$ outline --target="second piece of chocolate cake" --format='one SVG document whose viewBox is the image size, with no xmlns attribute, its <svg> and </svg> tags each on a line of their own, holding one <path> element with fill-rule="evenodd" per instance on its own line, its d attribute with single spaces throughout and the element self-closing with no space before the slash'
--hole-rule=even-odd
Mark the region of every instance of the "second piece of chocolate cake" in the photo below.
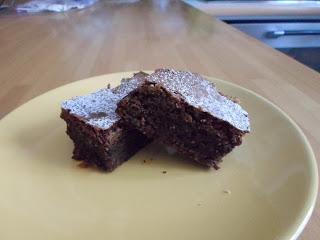
<svg viewBox="0 0 320 240">
<path fill-rule="evenodd" d="M 116 107 L 118 102 L 131 91 L 137 87 L 147 74 L 139 73 L 132 78 L 123 80 L 120 86 L 113 89 L 106 88 L 84 96 L 78 96 L 70 99 L 63 102 L 61 116 L 67 123 L 67 133 L 74 142 L 73 158 L 77 160 L 82 160 L 90 165 L 95 166 L 101 170 L 107 171 L 111 171 L 128 159 L 135 153 L 148 143 L 149 139 L 139 132 L 138 130 L 127 128 L 115 112 Z"/>
<path fill-rule="evenodd" d="M 185 71 L 178 71 L 170 69 L 159 69 L 152 74 L 145 77 L 145 82 L 120 101 L 116 111 L 121 118 L 133 127 L 139 130 L 147 136 L 159 140 L 165 144 L 174 148 L 179 152 L 191 158 L 198 163 L 204 166 L 218 168 L 218 162 L 235 147 L 242 143 L 242 136 L 250 131 L 249 121 L 247 112 L 241 108 L 239 104 L 218 92 L 214 84 L 197 74 Z"/>
</svg>

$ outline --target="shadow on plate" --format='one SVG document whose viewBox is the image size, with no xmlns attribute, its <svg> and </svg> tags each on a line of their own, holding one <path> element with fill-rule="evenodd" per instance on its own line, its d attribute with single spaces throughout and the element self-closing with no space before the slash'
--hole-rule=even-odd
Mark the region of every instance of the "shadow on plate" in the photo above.
<svg viewBox="0 0 320 240">
<path fill-rule="evenodd" d="M 30 161 L 30 164 L 37 164 L 43 167 L 70 169 L 70 171 L 84 171 L 102 173 L 102 174 L 111 175 L 111 174 L 101 172 L 96 169 L 89 168 L 83 169 L 79 166 L 79 162 L 72 159 L 73 144 L 65 132 L 67 128 L 61 119 L 57 118 L 45 122 L 41 122 L 41 125 L 34 126 L 30 125 L 26 128 L 19 130 L 19 135 L 16 140 L 20 150 L 25 152 L 26 159 Z M 213 171 L 192 162 L 191 160 L 177 154 L 169 154 L 163 145 L 153 143 L 137 153 L 130 159 L 117 168 L 113 173 L 121 174 L 124 173 L 131 175 L 132 171 L 139 171 L 140 175 L 144 173 L 148 175 L 154 171 L 164 173 L 164 174 L 169 171 L 190 172 L 202 172 Z M 132 174 L 132 176 L 136 176 L 136 174 Z"/>
</svg>

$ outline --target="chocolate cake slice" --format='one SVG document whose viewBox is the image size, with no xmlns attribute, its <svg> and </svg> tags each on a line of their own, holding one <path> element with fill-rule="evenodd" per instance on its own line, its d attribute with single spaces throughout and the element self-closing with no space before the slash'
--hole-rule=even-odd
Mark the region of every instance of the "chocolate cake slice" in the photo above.
<svg viewBox="0 0 320 240">
<path fill-rule="evenodd" d="M 77 96 L 63 102 L 62 107 L 61 118 L 65 120 L 67 124 L 67 133 L 74 142 L 73 158 L 77 160 L 82 160 L 91 165 L 93 165 L 102 170 L 107 171 L 111 171 L 128 159 L 150 141 L 146 136 L 134 129 L 128 129 L 117 115 L 115 111 L 118 102 L 141 83 L 147 74 L 140 72 L 130 79 L 124 79 L 120 85 L 113 89 L 106 88 L 85 96 Z"/>
<path fill-rule="evenodd" d="M 182 154 L 191 158 L 198 163 L 204 166 L 218 168 L 218 162 L 236 146 L 241 145 L 243 134 L 250 132 L 249 120 L 247 112 L 235 101 L 219 93 L 214 84 L 197 74 L 185 71 L 178 71 L 170 69 L 159 69 L 150 75 L 145 77 L 145 82 L 131 92 L 118 103 L 117 114 L 128 124 L 137 129 L 150 138 L 159 139 L 159 141 L 175 149 Z"/>
</svg>

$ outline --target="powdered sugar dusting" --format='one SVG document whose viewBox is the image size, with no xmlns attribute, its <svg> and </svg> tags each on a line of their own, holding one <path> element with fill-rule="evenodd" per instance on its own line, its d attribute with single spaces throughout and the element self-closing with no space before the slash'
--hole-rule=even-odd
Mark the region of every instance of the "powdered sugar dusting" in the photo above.
<svg viewBox="0 0 320 240">
<path fill-rule="evenodd" d="M 218 118 L 228 122 L 235 127 L 243 131 L 250 131 L 250 126 L 247 112 L 241 108 L 241 106 L 218 92 L 214 84 L 197 74 L 185 71 L 178 71 L 170 69 L 161 69 L 148 76 L 147 74 L 141 72 L 134 75 L 134 77 L 127 79 L 123 79 L 121 84 L 117 87 L 113 89 L 106 88 L 87 95 L 74 97 L 62 103 L 62 108 L 70 111 L 70 113 L 76 115 L 81 118 L 87 123 L 98 128 L 107 129 L 120 119 L 115 112 L 118 102 L 139 85 L 144 80 L 146 76 L 149 81 L 159 83 L 174 93 L 179 94 L 186 102 L 207 112 Z"/>
<path fill-rule="evenodd" d="M 123 79 L 121 84 L 117 87 L 113 89 L 106 88 L 90 94 L 83 96 L 77 96 L 63 102 L 61 107 L 64 109 L 69 110 L 71 114 L 73 114 L 83 119 L 86 123 L 99 128 L 103 129 L 107 129 L 120 119 L 115 112 L 118 102 L 141 83 L 146 75 L 145 73 L 139 73 L 135 74 L 133 78 Z"/>
<path fill-rule="evenodd" d="M 201 75 L 185 71 L 179 71 L 171 69 L 159 69 L 147 77 L 148 81 L 162 84 L 166 88 L 172 92 L 181 96 L 186 102 L 207 112 L 220 119 L 228 122 L 235 127 L 242 131 L 250 131 L 250 126 L 248 114 L 241 106 L 228 98 L 220 94 L 213 83 L 205 79 Z"/>
</svg>

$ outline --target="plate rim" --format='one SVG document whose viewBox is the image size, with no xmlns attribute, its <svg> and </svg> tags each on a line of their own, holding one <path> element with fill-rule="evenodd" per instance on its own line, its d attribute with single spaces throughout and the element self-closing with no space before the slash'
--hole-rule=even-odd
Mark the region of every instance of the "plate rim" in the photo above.
<svg viewBox="0 0 320 240">
<path fill-rule="evenodd" d="M 312 215 L 317 200 L 318 190 L 318 181 L 319 181 L 317 161 L 313 150 L 311 145 L 308 139 L 300 127 L 287 113 L 274 103 L 270 100 L 266 98 L 251 90 L 234 83 L 224 80 L 211 77 L 206 75 L 201 75 L 208 79 L 216 81 L 231 86 L 239 88 L 244 91 L 248 93 L 253 95 L 263 101 L 269 104 L 286 118 L 292 125 L 302 139 L 306 148 L 308 155 L 308 161 L 311 165 L 311 173 L 310 177 L 311 181 L 309 192 L 307 199 L 303 207 L 299 212 L 303 215 L 302 220 L 297 223 L 293 224 L 290 228 L 287 229 L 285 236 L 289 236 L 282 239 L 285 240 L 296 240 L 300 235 L 303 231 L 310 219 Z"/>
<path fill-rule="evenodd" d="M 215 83 L 222 83 L 222 84 L 241 89 L 243 91 L 267 103 L 281 114 L 290 122 L 301 138 L 305 146 L 308 157 L 308 161 L 311 167 L 310 182 L 310 186 L 308 192 L 307 198 L 302 208 L 300 209 L 299 214 L 297 221 L 293 223 L 283 232 L 284 236 L 281 240 L 296 240 L 300 235 L 306 226 L 312 215 L 317 200 L 318 188 L 318 183 L 319 179 L 317 161 L 314 152 L 310 143 L 303 131 L 297 123 L 287 113 L 274 103 L 270 100 L 264 97 L 253 91 L 235 83 L 209 76 L 204 74 L 199 74 L 209 80 Z M 128 76 L 140 71 L 143 71 L 151 74 L 154 70 L 140 70 L 134 71 L 124 71 L 114 72 L 98 75 L 93 76 L 68 83 L 49 90 L 36 96 L 21 104 L 0 119 L 0 124 L 5 121 L 8 116 L 17 111 L 25 105 L 42 96 L 51 92 L 59 90 L 61 88 L 84 81 L 89 81 L 90 79 L 103 78 L 107 76 L 114 75 L 119 75 Z"/>
</svg>

